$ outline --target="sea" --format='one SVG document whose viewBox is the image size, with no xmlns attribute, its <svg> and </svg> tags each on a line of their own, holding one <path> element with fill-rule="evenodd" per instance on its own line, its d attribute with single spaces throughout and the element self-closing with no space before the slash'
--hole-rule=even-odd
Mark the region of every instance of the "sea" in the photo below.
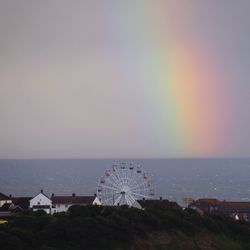
<svg viewBox="0 0 250 250">
<path fill-rule="evenodd" d="M 183 205 L 185 197 L 194 199 L 203 198 L 215 198 L 225 200 L 250 201 L 250 159 L 129 159 L 67 159 L 54 160 L 0 160 L 0 191 L 6 195 L 19 196 L 29 196 L 31 197 L 40 192 L 41 188 L 49 196 L 53 193 L 56 195 L 70 195 L 74 193 L 77 195 L 93 195 L 97 192 L 97 187 L 100 177 L 104 175 L 106 170 L 112 169 L 113 164 L 122 162 L 139 164 L 147 174 L 148 173 L 155 183 L 155 199 L 162 197 L 172 201 L 176 201 Z"/>
</svg>

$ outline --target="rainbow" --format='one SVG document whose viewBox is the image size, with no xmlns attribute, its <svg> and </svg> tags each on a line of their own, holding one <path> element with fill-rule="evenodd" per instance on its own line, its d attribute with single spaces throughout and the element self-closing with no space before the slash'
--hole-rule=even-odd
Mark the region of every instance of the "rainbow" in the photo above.
<svg viewBox="0 0 250 250">
<path fill-rule="evenodd" d="M 226 122 L 227 103 L 229 96 L 226 86 L 226 79 L 223 79 L 216 65 L 217 60 L 216 55 L 197 39 L 193 39 L 179 30 L 181 25 L 169 8 L 170 4 L 165 1 L 154 2 L 150 1 L 141 8 L 135 11 L 135 7 L 129 12 L 125 3 L 119 7 L 119 17 L 114 13 L 113 19 L 116 24 L 113 33 L 114 39 L 118 37 L 125 42 L 120 44 L 119 52 L 123 55 L 132 50 L 134 61 L 124 62 L 125 75 L 135 77 L 140 86 L 138 97 L 145 107 L 144 116 L 148 118 L 148 122 L 137 120 L 147 127 L 148 133 L 152 135 L 152 143 L 159 145 L 159 149 L 163 148 L 173 156 L 204 157 L 214 156 L 223 154 L 224 146 L 227 140 L 226 131 L 229 126 Z M 186 9 L 181 15 L 191 15 L 187 4 Z M 181 7 L 177 4 L 172 3 L 173 7 Z M 143 33 L 144 37 L 138 36 L 138 32 Z M 129 18 L 125 15 L 130 12 Z M 124 27 L 120 31 L 118 27 Z M 133 48 L 129 47 L 133 43 Z"/>
<path fill-rule="evenodd" d="M 196 47 L 195 51 L 191 48 L 183 48 L 179 47 L 175 49 L 171 49 L 169 53 L 170 62 L 167 64 L 165 76 L 162 80 L 162 93 L 166 99 L 170 99 L 172 100 L 171 104 L 167 103 L 165 104 L 171 106 L 173 111 L 176 115 L 173 126 L 175 125 L 175 134 L 180 134 L 182 139 L 181 144 L 184 152 L 186 152 L 187 156 L 203 156 L 216 155 L 216 152 L 221 152 L 220 144 L 224 138 L 220 138 L 223 134 L 222 132 L 223 117 L 221 108 L 222 104 L 220 99 L 217 95 L 221 81 L 214 73 L 211 65 L 207 65 L 205 56 L 198 55 Z"/>
<path fill-rule="evenodd" d="M 138 48 L 139 52 L 135 51 L 139 58 L 137 62 L 132 62 L 130 67 L 139 74 L 142 82 L 141 86 L 142 100 L 147 111 L 151 113 L 148 124 L 149 133 L 153 133 L 160 148 L 164 148 L 174 156 L 181 155 L 191 157 L 216 155 L 223 152 L 222 145 L 225 140 L 223 136 L 223 130 L 225 126 L 223 118 L 223 110 L 225 110 L 223 101 L 225 96 L 220 96 L 219 93 L 226 93 L 222 86 L 225 86 L 225 81 L 220 76 L 213 64 L 216 58 L 212 58 L 206 46 L 203 47 L 193 39 L 188 39 L 181 34 L 175 34 L 178 24 L 174 23 L 173 16 L 167 17 L 167 20 L 163 20 L 165 16 L 169 16 L 165 12 L 170 5 L 163 1 L 156 4 L 148 3 L 148 6 L 141 10 L 140 18 L 145 21 L 140 23 L 139 30 L 145 30 L 149 33 L 147 38 L 153 45 L 147 45 L 147 41 L 141 44 L 146 48 Z M 136 32 L 134 27 L 130 26 L 134 23 L 138 23 L 137 17 L 138 13 L 131 14 L 129 23 L 126 23 L 126 17 L 118 18 L 126 26 L 130 33 L 122 35 L 126 39 L 126 35 L 130 38 L 136 36 Z M 147 27 L 159 27 L 159 29 L 151 29 Z M 173 142 L 171 148 L 169 148 L 169 141 Z M 166 24 L 171 22 L 171 27 Z"/>
</svg>

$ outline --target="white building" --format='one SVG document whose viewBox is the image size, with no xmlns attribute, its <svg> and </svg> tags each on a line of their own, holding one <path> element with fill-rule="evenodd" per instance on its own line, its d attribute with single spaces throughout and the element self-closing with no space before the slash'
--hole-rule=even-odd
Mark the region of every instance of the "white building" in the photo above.
<svg viewBox="0 0 250 250">
<path fill-rule="evenodd" d="M 32 209 L 32 211 L 44 210 L 47 214 L 51 214 L 52 204 L 52 200 L 43 193 L 43 190 L 41 190 L 41 192 L 35 196 L 35 197 L 30 200 L 30 209 Z"/>
<path fill-rule="evenodd" d="M 97 196 L 76 196 L 73 192 L 72 196 L 55 196 L 53 193 L 51 198 L 52 202 L 52 213 L 64 212 L 68 211 L 69 207 L 73 205 L 80 205 L 84 206 L 89 205 L 101 205 L 101 203 Z"/>
<path fill-rule="evenodd" d="M 0 193 L 0 206 L 1 208 L 4 204 L 8 203 L 7 204 L 13 203 L 12 202 L 11 198 L 7 196 L 2 193 Z"/>
</svg>

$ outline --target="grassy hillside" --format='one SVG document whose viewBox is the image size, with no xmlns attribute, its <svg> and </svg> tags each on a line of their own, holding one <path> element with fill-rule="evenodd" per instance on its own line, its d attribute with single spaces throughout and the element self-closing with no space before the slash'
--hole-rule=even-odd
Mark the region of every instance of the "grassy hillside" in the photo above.
<svg viewBox="0 0 250 250">
<path fill-rule="evenodd" d="M 250 224 L 241 222 L 237 222 L 225 216 L 210 217 L 208 216 L 202 217 L 192 210 L 181 211 L 168 209 L 160 207 L 151 208 L 144 211 L 125 207 L 113 208 L 92 206 L 88 207 L 76 206 L 72 206 L 67 214 L 60 214 L 53 216 L 46 215 L 42 212 L 28 213 L 11 218 L 10 224 L 4 225 L 0 225 L 0 249 L 26 249 L 53 250 L 58 249 L 62 250 L 103 249 L 117 249 L 121 250 L 125 249 L 138 250 L 185 249 L 210 250 L 214 249 L 237 250 L 239 249 L 250 250 Z"/>
</svg>

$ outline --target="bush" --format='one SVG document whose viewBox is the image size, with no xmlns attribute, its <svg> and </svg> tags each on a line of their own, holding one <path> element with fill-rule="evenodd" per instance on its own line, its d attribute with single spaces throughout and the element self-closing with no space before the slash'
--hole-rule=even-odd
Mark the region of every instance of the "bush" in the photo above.
<svg viewBox="0 0 250 250">
<path fill-rule="evenodd" d="M 192 241 L 195 238 L 199 238 L 200 232 L 206 233 L 209 235 L 217 235 L 229 242 L 236 242 L 242 246 L 242 249 L 249 249 L 250 241 L 250 224 L 242 222 L 237 222 L 226 216 L 206 216 L 202 217 L 194 211 L 189 209 L 184 211 L 172 209 L 168 209 L 159 206 L 146 209 L 145 211 L 126 207 L 120 207 L 76 206 L 72 206 L 67 213 L 62 213 L 51 216 L 40 212 L 30 213 L 26 213 L 20 216 L 12 217 L 9 224 L 0 226 L 0 249 L 23 249 L 27 250 L 31 249 L 48 250 L 60 249 L 61 250 L 67 249 L 74 250 L 86 249 L 90 250 L 103 249 L 131 249 L 134 243 L 152 237 L 150 236 L 156 232 L 166 233 L 176 238 L 181 236 Z"/>
</svg>

